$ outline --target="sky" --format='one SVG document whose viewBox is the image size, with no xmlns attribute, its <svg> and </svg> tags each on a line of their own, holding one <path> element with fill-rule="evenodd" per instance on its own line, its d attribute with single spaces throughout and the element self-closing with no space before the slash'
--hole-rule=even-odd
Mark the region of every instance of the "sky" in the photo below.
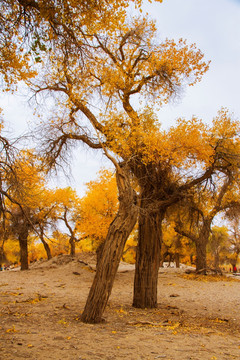
<svg viewBox="0 0 240 360">
<path fill-rule="evenodd" d="M 201 82 L 192 87 L 185 89 L 180 98 L 163 107 L 158 114 L 164 127 L 174 124 L 177 118 L 182 117 L 189 119 L 194 115 L 202 119 L 206 122 L 210 122 L 221 107 L 227 107 L 240 121 L 240 0 L 163 0 L 163 3 L 145 3 L 143 10 L 148 12 L 150 17 L 156 19 L 159 39 L 163 40 L 167 38 L 176 40 L 180 38 L 186 39 L 189 44 L 196 43 L 197 47 L 204 53 L 206 60 L 211 60 L 210 69 L 204 76 Z M 71 182 L 61 174 L 55 182 L 57 186 L 65 186 L 69 185 L 76 189 L 81 197 L 85 190 L 84 183 L 94 179 L 98 170 L 106 165 L 104 157 L 81 147 L 73 156 L 72 169 L 73 178 Z M 22 95 L 4 95 L 0 94 L 0 107 L 4 109 L 5 128 L 17 135 L 27 130 L 28 124 L 33 121 L 32 110 L 28 107 L 27 98 Z"/>
</svg>

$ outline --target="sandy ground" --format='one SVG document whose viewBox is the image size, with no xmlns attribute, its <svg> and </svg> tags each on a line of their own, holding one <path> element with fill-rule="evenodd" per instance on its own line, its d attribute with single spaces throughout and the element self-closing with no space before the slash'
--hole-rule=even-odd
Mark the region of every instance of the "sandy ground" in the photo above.
<svg viewBox="0 0 240 360">
<path fill-rule="evenodd" d="M 220 281 L 213 281 L 205 276 L 200 282 L 175 269 L 160 269 L 159 282 L 158 309 L 150 310 L 135 309 L 131 306 L 134 274 L 133 267 L 122 265 L 116 278 L 112 294 L 104 315 L 106 322 L 95 325 L 84 324 L 79 321 L 95 272 L 89 267 L 78 260 L 82 260 L 89 264 L 94 264 L 94 256 L 83 254 L 75 259 L 65 256 L 33 264 L 30 271 L 8 271 L 0 272 L 0 360 L 20 360 L 26 359 L 43 360 L 60 359 L 83 360 L 127 359 L 131 360 L 150 359 L 183 360 L 223 360 L 240 359 L 240 281 L 224 278 Z"/>
</svg>

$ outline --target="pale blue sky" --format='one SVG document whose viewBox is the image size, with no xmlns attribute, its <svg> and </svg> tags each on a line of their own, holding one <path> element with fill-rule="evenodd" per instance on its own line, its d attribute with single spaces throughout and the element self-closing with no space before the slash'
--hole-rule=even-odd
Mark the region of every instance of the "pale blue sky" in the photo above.
<svg viewBox="0 0 240 360">
<path fill-rule="evenodd" d="M 166 126 L 173 124 L 177 117 L 183 117 L 190 118 L 193 114 L 208 122 L 214 117 L 221 106 L 229 108 L 240 120 L 240 93 L 239 89 L 240 77 L 240 1 L 234 0 L 163 0 L 162 4 L 157 3 L 145 6 L 151 17 L 156 18 L 160 38 L 185 38 L 190 43 L 196 43 L 205 55 L 206 60 L 211 60 L 210 69 L 201 82 L 185 91 L 178 102 L 167 105 L 159 112 L 160 121 Z M 0 95 L 0 105 L 4 110 L 6 123 L 6 127 L 10 127 L 18 134 L 27 128 L 27 122 L 31 122 L 31 113 L 26 104 L 26 99 L 13 96 L 4 96 Z M 81 150 L 82 154 L 78 153 L 75 157 L 72 171 L 75 178 L 71 185 L 76 188 L 82 195 L 84 183 L 95 177 L 96 172 L 104 163 L 101 156 L 95 157 L 94 152 Z M 65 181 L 60 182 L 65 185 Z"/>
<path fill-rule="evenodd" d="M 190 118 L 193 114 L 203 118 L 206 121 L 210 121 L 214 117 L 221 106 L 226 107 L 233 111 L 237 117 L 240 117 L 240 93 L 239 89 L 240 75 L 240 1 L 230 0 L 163 0 L 163 4 L 153 4 L 151 13 L 155 14 L 158 23 L 159 35 L 164 38 L 167 37 L 177 39 L 181 37 L 187 39 L 189 43 L 196 43 L 204 54 L 207 60 L 211 60 L 210 69 L 204 76 L 201 82 L 193 87 L 189 87 L 183 95 L 179 103 L 165 106 L 163 110 L 160 114 L 161 121 L 164 121 L 173 123 L 177 117 L 182 116 Z"/>
</svg>

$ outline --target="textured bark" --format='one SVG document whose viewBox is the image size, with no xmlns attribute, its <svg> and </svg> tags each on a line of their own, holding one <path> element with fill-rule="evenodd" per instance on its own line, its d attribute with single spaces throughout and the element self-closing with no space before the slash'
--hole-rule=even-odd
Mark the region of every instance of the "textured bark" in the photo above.
<svg viewBox="0 0 240 360">
<path fill-rule="evenodd" d="M 69 241 L 70 247 L 70 254 L 71 256 L 75 256 L 76 252 L 76 245 L 74 237 L 71 236 Z"/>
<path fill-rule="evenodd" d="M 205 241 L 201 241 L 201 239 L 197 239 L 199 240 L 196 243 L 196 271 L 197 273 L 206 274 L 207 267 L 206 256 L 206 245 Z"/>
<path fill-rule="evenodd" d="M 135 192 L 131 187 L 129 179 L 126 173 L 121 168 L 117 172 L 117 181 L 119 193 L 119 209 L 115 218 L 111 224 L 105 241 L 101 253 L 96 271 L 95 277 L 89 293 L 88 297 L 81 319 L 83 322 L 90 323 L 97 323 L 102 321 L 102 316 L 110 296 L 114 280 L 125 245 L 127 239 L 136 223 L 138 214 L 138 208 L 136 202 L 137 198 Z"/>
<path fill-rule="evenodd" d="M 158 213 L 148 214 L 141 214 L 139 220 L 139 231 L 138 244 L 136 258 L 136 264 L 134 284 L 133 306 L 139 308 L 153 308 L 157 307 L 157 293 L 158 275 L 159 265 L 160 267 L 162 232 L 161 226 L 164 214 L 159 211 Z"/>
<path fill-rule="evenodd" d="M 159 167 L 151 163 L 147 165 L 140 161 L 132 164 L 132 170 L 138 180 L 141 193 L 139 222 L 138 243 L 136 257 L 136 264 L 134 284 L 133 306 L 140 308 L 153 308 L 157 306 L 157 294 L 158 272 L 160 264 L 161 256 L 162 230 L 162 223 L 167 206 L 169 206 L 169 200 L 174 191 L 170 179 L 168 179 L 168 169 Z"/>
<path fill-rule="evenodd" d="M 198 238 L 197 238 L 195 242 L 196 248 L 196 271 L 197 273 L 206 274 L 207 270 L 207 250 L 206 250 L 210 234 L 210 228 L 211 220 L 204 220 L 201 231 Z"/>
<path fill-rule="evenodd" d="M 97 248 L 96 252 L 97 258 L 97 267 L 99 263 L 101 258 L 104 245 L 104 242 L 101 242 Z"/>
</svg>

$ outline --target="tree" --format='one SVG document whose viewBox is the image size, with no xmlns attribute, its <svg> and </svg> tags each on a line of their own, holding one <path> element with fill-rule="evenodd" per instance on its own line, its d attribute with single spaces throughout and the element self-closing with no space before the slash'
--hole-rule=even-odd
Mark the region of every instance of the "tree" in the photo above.
<svg viewBox="0 0 240 360">
<path fill-rule="evenodd" d="M 166 262 L 168 259 L 169 264 L 174 261 L 175 261 L 177 269 L 178 268 L 180 267 L 180 258 L 184 258 L 185 257 L 187 252 L 189 252 L 189 246 L 188 242 L 186 242 L 184 237 L 180 236 L 175 230 L 175 223 L 171 221 L 167 216 L 166 219 L 163 224 L 163 229 L 162 248 L 161 263 Z"/>
<path fill-rule="evenodd" d="M 47 51 L 57 50 L 59 40 L 68 44 L 69 49 L 76 53 L 81 63 L 84 63 L 84 59 L 88 51 L 88 36 L 101 31 L 113 31 L 116 26 L 121 26 L 126 18 L 129 1 L 125 0 L 121 0 L 111 1 L 101 0 L 97 2 L 89 2 L 70 0 L 61 0 L 44 2 L 40 0 L 2 0 L 0 4 L 0 73 L 3 79 L 2 87 L 5 85 L 7 90 L 12 89 L 15 84 L 19 81 L 24 81 L 35 76 L 36 72 L 32 70 L 30 65 L 33 61 L 38 64 L 42 62 L 42 55 Z M 136 8 L 140 8 L 142 0 L 132 0 Z M 155 0 L 161 3 L 162 0 Z"/>
<path fill-rule="evenodd" d="M 234 201 L 236 202 L 233 202 L 233 206 L 226 211 L 226 218 L 228 221 L 230 225 L 230 232 L 228 240 L 227 253 L 226 257 L 228 261 L 229 261 L 233 268 L 237 266 L 238 259 L 240 252 L 240 243 L 239 222 L 239 209 L 240 209 L 238 201 Z"/>
<path fill-rule="evenodd" d="M 210 235 L 212 222 L 216 215 L 224 212 L 239 205 L 237 200 L 239 192 L 239 144 L 239 122 L 232 119 L 232 115 L 225 109 L 221 109 L 214 120 L 209 139 L 213 152 L 209 160 L 211 161 L 212 172 L 208 182 L 204 186 L 200 184 L 194 193 L 183 201 L 182 219 L 178 223 L 177 230 L 180 234 L 189 238 L 196 244 L 196 272 L 206 273 L 207 268 L 206 257 L 206 250 Z"/>
<path fill-rule="evenodd" d="M 0 249 L 0 262 L 5 261 L 4 245 L 8 238 L 12 232 L 11 226 L 9 224 L 10 219 L 9 218 L 9 206 L 13 206 L 20 211 L 22 211 L 21 205 L 18 201 L 15 196 L 14 189 L 18 188 L 20 192 L 22 188 L 21 181 L 15 168 L 16 160 L 19 155 L 19 151 L 16 147 L 16 140 L 10 140 L 3 136 L 3 119 L 1 119 L 0 126 L 0 147 L 1 145 L 0 152 L 0 218 L 1 224 L 2 240 Z M 22 237 L 20 236 L 20 242 Z"/>
<path fill-rule="evenodd" d="M 134 192 L 130 187 L 134 164 L 128 165 L 134 156 L 133 149 L 142 144 L 142 129 L 148 122 L 138 107 L 134 108 L 132 99 L 147 98 L 155 105 L 167 100 L 180 89 L 182 84 L 193 84 L 200 80 L 209 65 L 203 61 L 203 54 L 193 45 L 189 46 L 182 39 L 178 42 L 167 40 L 157 45 L 155 41 L 156 32 L 154 23 L 146 20 L 134 20 L 130 23 L 116 22 L 111 28 L 105 25 L 97 27 L 95 22 L 93 32 L 90 25 L 83 22 L 81 12 L 73 12 L 73 23 L 63 25 L 58 16 L 58 12 L 53 5 L 54 19 L 50 11 L 41 12 L 42 18 L 37 17 L 41 9 L 29 2 L 20 2 L 24 7 L 24 12 L 31 15 L 31 21 L 27 23 L 35 26 L 40 33 L 41 47 L 44 38 L 42 30 L 47 28 L 45 46 L 39 60 L 44 60 L 41 64 L 41 78 L 33 83 L 37 94 L 46 91 L 56 95 L 56 104 L 61 104 L 59 111 L 53 111 L 60 116 L 51 118 L 47 132 L 48 138 L 47 160 L 50 165 L 55 162 L 68 151 L 69 146 L 76 141 L 80 141 L 95 149 L 103 149 L 108 157 L 112 159 L 117 169 L 117 182 L 119 186 L 119 211 L 116 219 L 124 221 L 121 225 L 118 221 L 111 223 L 107 238 L 108 240 L 116 230 L 115 226 L 125 227 L 121 237 L 121 246 L 115 243 L 118 250 L 117 254 L 104 244 L 106 253 L 104 275 L 109 267 L 115 274 L 115 265 L 120 259 L 120 252 L 133 225 L 131 221 L 125 221 L 127 216 L 132 216 L 131 220 L 136 219 L 136 204 Z M 153 266 L 149 266 L 150 272 L 154 267 L 155 274 L 153 285 L 155 296 L 153 303 L 155 304 L 156 292 L 156 279 L 159 251 L 159 244 L 153 240 L 160 237 L 155 226 L 152 244 L 148 246 L 145 235 L 151 233 L 149 224 L 161 222 L 165 211 L 164 206 L 161 214 L 150 216 L 146 219 L 142 216 L 141 236 L 143 245 L 152 260 L 152 248 L 158 246 Z M 94 321 L 99 319 L 112 286 L 113 276 L 109 277 L 108 286 L 100 270 L 95 274 L 105 291 L 101 308 L 97 298 L 101 291 L 94 291 L 97 282 L 94 282 L 86 307 L 89 311 L 98 304 L 100 310 L 89 317 L 85 311 L 82 317 L 84 321 Z M 121 135 L 120 128 L 127 130 L 131 137 L 119 138 L 116 134 Z M 145 195 L 141 199 L 142 215 L 149 204 L 145 202 Z M 155 167 L 150 161 L 149 167 L 142 166 L 142 172 L 145 178 L 148 168 Z M 141 194 L 145 194 L 152 189 L 147 186 Z M 50 43 L 54 45 L 54 53 L 50 51 Z M 101 113 L 94 105 L 101 105 Z M 144 271 L 144 266 L 140 265 L 140 272 Z M 71 9 L 73 2 L 67 2 Z M 160 175 L 165 176 L 165 169 Z M 44 19 L 40 26 L 40 19 Z M 142 284 L 146 286 L 145 279 Z M 53 37 L 48 35 L 53 32 Z M 122 144 L 127 143 L 127 148 Z M 130 206 L 131 201 L 134 206 Z"/>
<path fill-rule="evenodd" d="M 44 182 L 43 172 L 40 165 L 39 160 L 33 152 L 28 150 L 25 150 L 20 152 L 11 165 L 11 172 L 6 173 L 5 186 L 8 186 L 11 203 L 8 209 L 8 213 L 10 213 L 11 217 L 10 219 L 12 223 L 12 231 L 17 236 L 20 247 L 20 254 L 21 270 L 28 270 L 28 241 L 27 241 L 30 230 L 33 230 L 35 224 L 34 211 L 36 208 L 43 190 Z"/>
<path fill-rule="evenodd" d="M 213 267 L 216 272 L 222 271 L 220 269 L 220 265 L 224 263 L 226 259 L 227 247 L 227 246 L 229 239 L 229 235 L 228 230 L 227 228 L 222 226 L 222 227 L 221 227 L 216 226 L 212 227 L 211 232 L 209 244 L 209 250 L 210 254 L 213 258 Z"/>
<path fill-rule="evenodd" d="M 138 214 L 137 198 L 136 194 L 131 185 L 129 178 L 128 171 L 119 167 L 117 167 L 116 179 L 118 184 L 119 202 L 119 206 L 117 215 L 110 225 L 104 244 L 103 244 L 101 256 L 99 260 L 96 273 L 81 319 L 85 322 L 100 322 L 102 319 L 102 315 L 112 290 L 113 283 L 124 248 L 126 242 L 136 223 Z"/>
<path fill-rule="evenodd" d="M 193 171 L 202 165 L 208 156 L 212 155 L 212 150 L 207 141 L 208 137 L 206 126 L 202 123 L 193 118 L 191 121 L 179 120 L 179 124 L 168 131 L 157 131 L 153 128 L 149 133 L 149 139 L 145 139 L 135 152 L 135 161 L 133 164 L 133 171 L 139 183 L 141 200 L 139 223 L 139 231 L 135 277 L 134 286 L 134 293 L 133 306 L 143 308 L 150 308 L 157 307 L 157 293 L 158 271 L 160 263 L 162 238 L 162 225 L 168 209 L 185 197 L 190 189 L 198 184 L 207 180 L 212 171 L 208 166 L 202 166 L 202 171 L 199 172 Z M 189 176 L 185 176 L 189 168 L 193 168 Z"/>
<path fill-rule="evenodd" d="M 168 40 L 157 47 L 152 47 L 149 41 L 154 34 L 153 25 L 143 22 L 134 25 L 132 30 L 123 35 L 117 33 L 116 40 L 111 41 L 107 38 L 95 37 L 98 51 L 94 57 L 94 63 L 90 63 L 91 73 L 88 67 L 88 81 L 92 79 L 92 83 L 85 84 L 92 92 L 99 91 L 104 101 L 101 115 L 92 112 L 91 107 L 86 105 L 91 99 L 85 97 L 89 94 L 79 92 L 81 84 L 77 84 L 67 69 L 64 70 L 68 81 L 60 86 L 56 85 L 43 87 L 51 91 L 67 94 L 67 99 L 72 105 L 68 121 L 62 118 L 54 119 L 48 128 L 48 159 L 50 163 L 58 158 L 61 151 L 61 156 L 65 148 L 75 140 L 82 141 L 92 148 L 108 148 L 125 162 L 138 181 L 146 178 L 150 168 L 157 168 L 152 162 L 153 151 L 149 158 L 148 151 L 149 147 L 145 147 L 143 158 L 149 165 L 142 164 L 142 175 L 138 163 L 135 167 L 135 149 L 141 149 L 143 132 L 149 125 L 151 130 L 147 134 L 153 133 L 153 127 L 157 128 L 152 117 L 148 115 L 148 111 L 136 111 L 129 101 L 135 94 L 153 96 L 159 101 L 167 100 L 178 88 L 182 80 L 186 78 L 186 82 L 191 76 L 191 83 L 197 81 L 208 67 L 202 59 L 203 55 L 194 47 L 188 47 L 185 42 L 181 41 L 177 44 Z M 81 113 L 88 119 L 93 128 L 97 131 L 97 135 L 87 134 L 81 126 Z M 149 263 L 150 269 L 155 268 L 155 275 L 153 284 L 155 293 L 154 304 L 156 304 L 156 277 L 159 261 L 159 250 L 152 252 L 157 256 L 154 260 L 155 265 L 150 265 L 153 260 L 150 255 Z M 147 234 L 153 234 L 157 232 L 153 239 L 152 243 L 156 246 L 155 237 L 159 238 L 158 231 L 159 227 L 153 227 L 154 231 L 141 232 L 145 240 Z M 151 199 L 154 198 L 151 187 L 146 185 L 144 198 L 148 197 L 146 192 L 151 192 Z M 149 237 L 147 242 L 143 240 L 144 246 L 148 246 L 152 249 L 153 245 L 149 245 Z M 149 283 L 146 273 L 146 280 L 141 287 L 150 288 L 145 284 Z M 144 209 L 148 205 L 142 200 L 140 207 Z M 116 104 L 123 107 L 124 112 L 119 112 Z M 147 221 L 144 215 L 142 221 L 152 222 L 151 215 Z M 143 263 L 140 270 L 142 274 L 146 268 Z M 165 209 L 162 215 L 155 215 L 162 221 Z M 187 57 L 189 61 L 189 68 L 186 64 Z M 147 143 L 152 139 L 148 136 Z M 144 297 L 140 291 L 140 298 Z M 137 264 L 140 263 L 137 255 Z M 167 172 L 163 171 L 162 176 Z"/>
<path fill-rule="evenodd" d="M 68 232 L 69 241 L 70 249 L 70 255 L 75 257 L 76 249 L 76 242 L 80 240 L 77 237 L 77 229 L 79 220 L 81 216 L 80 204 L 80 200 L 75 190 L 74 190 L 69 187 L 61 189 L 61 188 L 55 190 L 54 196 L 55 196 L 56 207 L 56 211 L 55 218 L 64 222 L 64 224 Z"/>
<path fill-rule="evenodd" d="M 52 259 L 52 254 L 51 249 L 48 242 L 46 238 L 46 233 L 47 234 L 49 230 L 55 230 L 57 223 L 57 218 L 56 214 L 58 203 L 56 199 L 55 193 L 55 189 L 47 189 L 44 185 L 44 187 L 39 195 L 36 203 L 34 209 L 34 219 L 32 219 L 36 235 L 41 241 L 45 250 L 48 259 Z"/>
</svg>

